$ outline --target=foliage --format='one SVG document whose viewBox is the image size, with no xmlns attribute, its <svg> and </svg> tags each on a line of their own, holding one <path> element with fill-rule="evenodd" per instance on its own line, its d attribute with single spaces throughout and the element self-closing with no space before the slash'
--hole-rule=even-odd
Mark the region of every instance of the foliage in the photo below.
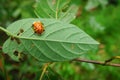
<svg viewBox="0 0 120 80">
<path fill-rule="evenodd" d="M 63 22 L 52 19 L 24 19 L 19 21 L 18 21 L 10 25 L 7 29 L 8 30 L 11 37 L 11 39 L 9 38 L 5 43 L 3 46 L 3 49 L 4 53 L 8 53 L 8 55 L 10 55 L 14 60 L 15 55 L 14 54 L 16 51 L 21 54 L 24 53 L 26 54 L 27 53 L 31 55 L 37 59 L 38 60 L 44 62 L 64 61 L 66 61 L 71 60 L 75 58 L 76 58 L 82 54 L 97 47 L 97 44 L 99 44 L 95 41 L 89 36 L 77 27 L 76 26 L 71 24 L 67 24 Z M 46 31 L 42 34 L 41 35 L 34 33 L 34 31 L 31 25 L 36 21 L 40 21 L 43 22 L 45 30 Z M 22 28 L 23 32 L 18 35 L 18 34 Z M 18 59 L 21 56 L 17 56 Z M 20 25 L 18 26 L 16 28 L 16 25 Z M 59 37 L 59 38 L 57 37 L 58 35 Z M 75 41 L 77 42 L 74 42 Z"/>
<path fill-rule="evenodd" d="M 60 20 L 64 22 L 70 23 L 71 21 L 75 19 L 75 15 L 77 11 L 77 8 L 79 8 L 74 5 L 70 5 L 70 0 L 64 1 L 66 0 L 53 0 L 55 1 L 51 0 L 38 0 L 37 4 L 35 8 L 35 11 L 38 16 L 38 17 L 45 18 L 52 18 L 50 19 L 54 18 Z M 41 13 L 42 11 L 42 15 Z"/>
<path fill-rule="evenodd" d="M 33 0 L 28 1 L 24 0 L 20 1 L 22 0 L 11 0 L 13 1 L 7 0 L 1 0 L 0 3 L 0 14 L 1 12 L 0 19 L 0 25 L 5 27 L 6 26 L 7 26 L 12 22 L 24 17 L 24 18 L 31 17 L 35 17 L 35 15 L 33 11 L 33 3 L 35 3 L 35 1 Z M 19 2 L 19 6 L 18 4 Z M 29 7 L 29 11 L 28 9 Z"/>
<path fill-rule="evenodd" d="M 66 2 L 68 1 L 63 0 L 63 2 L 67 3 L 67 6 L 70 6 L 70 4 L 73 4 L 79 7 L 77 14 L 77 19 L 76 17 L 74 21 L 72 17 L 71 20 L 66 24 L 71 23 L 78 26 L 82 29 L 101 43 L 99 47 L 99 51 L 91 51 L 86 54 L 80 56 L 80 58 L 84 58 L 86 59 L 103 61 L 113 56 L 120 55 L 120 49 L 119 51 L 120 45 L 119 39 L 120 40 L 119 34 L 120 35 L 119 29 L 120 23 L 119 25 L 120 15 L 120 10 L 119 12 L 120 6 L 120 0 L 72 0 L 69 5 L 69 3 Z M 61 80 L 64 78 L 66 80 L 87 80 L 85 79 L 94 80 L 119 80 L 120 78 L 119 74 L 120 70 L 119 68 L 113 67 L 95 65 L 86 63 L 70 62 L 63 62 L 59 63 L 55 63 L 50 65 L 51 68 L 55 70 L 55 71 L 52 70 L 48 68 L 48 73 L 52 73 L 48 76 L 47 72 L 45 73 L 44 78 L 45 79 L 49 80 L 49 79 L 53 80 L 57 80 L 58 78 Z M 0 68 L 1 70 L 0 75 L 1 79 L 5 77 L 9 79 L 16 80 L 20 79 L 27 80 L 31 79 L 32 80 L 38 80 L 39 77 L 41 73 L 42 67 L 41 69 L 42 63 L 37 62 L 33 57 L 24 55 L 23 60 L 20 61 L 22 62 L 16 62 L 12 60 L 6 55 L 2 54 L 0 58 Z M 20 5 L 13 6 L 9 5 L 9 7 L 5 6 L 0 6 L 1 10 L 0 11 L 4 10 L 8 12 L 6 13 L 2 13 L 1 18 L 0 18 L 2 26 L 5 26 L 14 21 L 16 21 L 16 19 L 19 19 L 29 17 L 35 17 L 33 13 L 33 9 L 31 7 L 34 1 L 32 3 L 32 0 L 30 1 L 24 0 L 26 1 L 20 1 L 19 3 L 24 6 L 20 7 Z M 20 9 L 19 14 L 23 16 L 15 16 L 10 19 L 11 16 L 14 12 L 16 8 Z M 6 36 L 4 32 L 4 36 L 0 30 L 0 45 L 2 45 L 4 41 Z M 42 18 L 50 18 L 45 16 L 43 17 L 37 12 L 36 11 L 38 9 L 34 9 L 36 14 Z M 20 0 L 15 0 L 8 3 L 9 4 L 17 4 L 16 2 Z M 3 5 L 6 3 L 5 0 L 1 0 Z M 65 12 L 70 8 L 71 7 L 65 7 Z M 120 61 L 119 60 L 115 60 L 112 62 L 116 63 Z M 29 7 L 29 9 L 26 8 L 27 4 Z M 42 9 L 46 6 L 42 5 Z M 7 16 L 2 16 L 4 15 L 9 15 Z M 11 75 L 14 73 L 16 75 Z M 73 12 L 75 11 L 72 8 Z M 60 13 L 60 14 L 64 14 L 64 13 Z M 57 74 L 58 72 L 60 76 Z M 49 8 L 50 7 L 46 8 L 49 9 Z M 4 40 L 1 39 L 4 38 Z M 25 2 L 26 4 L 23 3 Z M 50 76 L 53 75 L 52 77 Z M 60 77 L 62 76 L 63 78 Z"/>
</svg>

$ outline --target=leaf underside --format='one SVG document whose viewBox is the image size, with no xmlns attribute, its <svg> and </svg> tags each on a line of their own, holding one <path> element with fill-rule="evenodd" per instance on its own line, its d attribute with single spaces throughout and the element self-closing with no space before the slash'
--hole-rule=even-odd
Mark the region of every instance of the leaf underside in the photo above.
<svg viewBox="0 0 120 80">
<path fill-rule="evenodd" d="M 16 59 L 16 56 L 14 56 L 14 52 L 17 51 L 21 53 L 21 52 L 32 56 L 38 60 L 44 62 L 49 62 L 64 61 L 68 61 L 78 57 L 82 54 L 90 50 L 94 49 L 98 46 L 98 42 L 97 42 L 88 35 L 83 31 L 76 26 L 71 24 L 69 24 L 53 19 L 36 19 L 30 18 L 32 19 L 26 19 L 20 20 L 15 22 L 9 26 L 8 26 L 7 30 L 12 34 L 13 40 L 10 38 L 5 42 L 3 46 L 3 50 L 4 52 L 9 54 L 13 59 Z M 36 21 L 41 21 L 44 25 L 45 31 L 41 34 L 36 34 L 33 29 L 32 26 L 33 22 L 35 22 Z M 23 30 L 21 34 L 20 31 L 20 30 Z M 19 32 L 19 36 L 18 34 Z"/>
</svg>

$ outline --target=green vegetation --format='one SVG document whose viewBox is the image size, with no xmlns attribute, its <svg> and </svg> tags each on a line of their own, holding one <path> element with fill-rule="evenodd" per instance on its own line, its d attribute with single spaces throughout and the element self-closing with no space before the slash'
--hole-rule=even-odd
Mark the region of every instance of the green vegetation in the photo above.
<svg viewBox="0 0 120 80">
<path fill-rule="evenodd" d="M 120 80 L 119 72 L 120 72 L 119 67 L 115 67 L 99 65 L 96 65 L 89 63 L 71 61 L 72 59 L 77 58 L 92 60 L 100 61 L 104 61 L 109 59 L 114 56 L 120 56 L 120 33 L 119 29 L 120 23 L 119 25 L 120 17 L 120 0 L 37 0 L 37 2 L 33 0 L 27 1 L 29 0 L 12 0 L 14 1 L 6 0 L 0 0 L 0 26 L 2 26 L 0 29 L 0 47 L 3 47 L 0 50 L 0 80 L 39 80 L 42 73 L 43 74 L 42 80 Z M 41 34 L 34 34 L 34 30 L 32 28 L 32 23 L 40 20 L 43 24 L 46 31 Z M 45 62 L 52 62 L 47 69 L 44 74 L 42 72 L 44 68 Z M 120 59 L 116 59 L 109 63 L 120 63 Z M 24 31 L 18 35 L 19 29 L 23 29 Z M 96 49 L 99 41 L 100 44 L 98 50 L 94 50 Z M 69 34 L 73 35 L 64 39 L 65 36 L 69 36 Z M 18 45 L 19 41 L 23 44 Z M 66 54 L 68 50 L 71 53 Z M 82 36 L 87 38 L 83 38 L 81 41 Z M 30 46 L 34 47 L 31 50 Z M 64 28 L 68 28 L 65 31 Z M 61 62 L 55 62 L 59 60 Z M 64 51 L 63 47 L 66 49 Z M 57 53 L 60 55 L 55 55 Z M 42 56 L 42 54 L 45 55 L 46 56 Z M 75 48 L 79 46 L 79 48 Z M 61 55 L 62 53 L 62 57 L 60 57 Z M 56 31 L 57 33 L 53 32 Z M 90 36 L 86 35 L 89 34 Z M 94 38 L 95 40 L 91 39 Z M 81 54 L 78 53 L 83 53 Z"/>
</svg>

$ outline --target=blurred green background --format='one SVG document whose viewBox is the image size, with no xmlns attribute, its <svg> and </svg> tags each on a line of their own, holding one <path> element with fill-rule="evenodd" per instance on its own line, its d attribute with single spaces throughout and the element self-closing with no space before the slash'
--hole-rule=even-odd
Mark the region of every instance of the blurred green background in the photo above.
<svg viewBox="0 0 120 80">
<path fill-rule="evenodd" d="M 76 19 L 71 23 L 76 25 L 87 33 L 95 39 L 100 42 L 99 50 L 90 52 L 84 55 L 80 56 L 80 58 L 92 60 L 103 61 L 112 57 L 113 56 L 119 56 L 120 54 L 120 0 L 72 0 L 71 2 L 79 7 L 79 9 L 76 15 Z M 88 63 L 81 62 L 58 62 L 60 63 L 55 63 L 51 65 L 52 71 L 50 68 L 51 73 L 53 77 L 48 80 L 58 80 L 57 77 L 61 80 L 120 80 L 120 74 L 119 76 L 120 68 L 118 67 L 104 66 L 100 65 L 96 65 Z M 30 64 L 33 63 L 29 60 L 20 63 L 12 61 L 7 55 L 1 54 L 0 54 L 0 80 L 38 80 L 38 79 L 40 75 L 39 68 L 40 67 L 35 64 L 35 65 Z M 24 18 L 36 18 L 36 17 L 34 13 L 35 0 L 0 0 L 0 26 L 2 26 L 6 28 L 8 25 L 14 21 Z M 0 33 L 0 45 L 1 47 L 7 37 L 1 30 Z M 111 61 L 114 63 L 120 63 L 120 59 L 116 60 L 118 59 Z M 0 51 L 0 53 L 2 53 L 2 51 Z"/>
</svg>

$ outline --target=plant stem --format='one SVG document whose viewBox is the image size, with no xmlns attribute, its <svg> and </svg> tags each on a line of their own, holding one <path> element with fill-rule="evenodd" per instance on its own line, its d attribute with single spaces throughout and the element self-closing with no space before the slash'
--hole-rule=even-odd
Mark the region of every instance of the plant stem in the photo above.
<svg viewBox="0 0 120 80">
<path fill-rule="evenodd" d="M 50 63 L 46 63 L 43 68 L 43 71 L 42 72 L 39 80 L 43 80 L 42 79 L 47 68 Z"/>
<path fill-rule="evenodd" d="M 55 18 L 58 19 L 58 9 L 60 1 L 61 0 L 58 0 L 56 10 Z"/>
<path fill-rule="evenodd" d="M 58 10 L 56 10 L 56 20 L 58 15 Z"/>
<path fill-rule="evenodd" d="M 0 50 L 2 50 L 2 46 L 0 46 Z"/>
<path fill-rule="evenodd" d="M 89 63 L 102 65 L 105 66 L 111 66 L 120 67 L 120 64 L 109 63 L 107 62 L 106 64 L 106 61 L 103 62 L 91 60 L 81 59 L 75 59 L 71 61 L 84 62 Z"/>
<path fill-rule="evenodd" d="M 6 70 L 4 57 L 2 54 L 1 49 L 2 51 L 2 46 L 0 46 L 0 53 L 1 51 L 0 55 L 1 53 L 0 58 L 1 58 L 0 61 L 2 63 L 1 66 L 1 70 L 3 71 L 4 77 L 5 80 L 9 80 L 6 78 L 8 78 L 7 71 Z"/>
<path fill-rule="evenodd" d="M 0 30 L 4 31 L 6 34 L 12 36 L 12 34 L 7 30 L 0 26 Z"/>
<path fill-rule="evenodd" d="M 107 63 L 113 60 L 114 59 L 120 59 L 120 56 L 114 56 L 116 57 L 112 57 L 112 58 L 107 60 L 103 62 L 92 60 L 80 59 L 75 59 L 71 61 L 83 62 L 95 64 L 101 65 L 108 66 L 120 67 L 120 64 L 111 63 Z M 46 70 L 46 69 L 49 64 L 47 64 L 49 63 L 45 64 L 44 69 L 42 73 L 42 76 Z M 0 46 L 0 50 L 2 50 L 2 46 Z"/>
</svg>

